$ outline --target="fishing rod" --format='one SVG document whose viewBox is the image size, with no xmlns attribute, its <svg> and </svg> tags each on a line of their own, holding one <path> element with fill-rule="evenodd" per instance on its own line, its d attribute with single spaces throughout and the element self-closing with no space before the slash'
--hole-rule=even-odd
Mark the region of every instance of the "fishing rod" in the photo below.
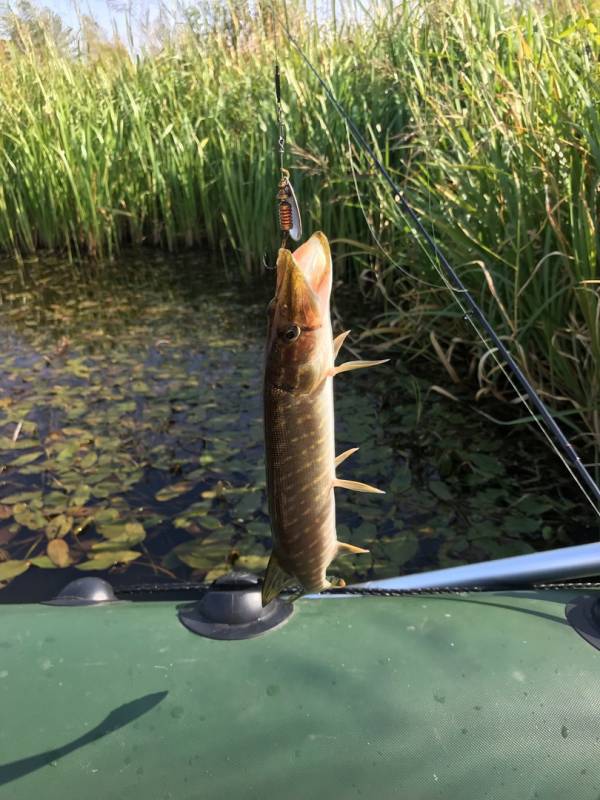
<svg viewBox="0 0 600 800">
<path fill-rule="evenodd" d="M 393 193 L 394 201 L 408 217 L 431 251 L 443 271 L 444 276 L 462 309 L 460 297 L 468 307 L 465 317 L 473 326 L 486 345 L 488 345 L 476 324 L 475 319 L 492 341 L 546 426 L 545 430 L 506 371 L 495 353 L 491 351 L 498 364 L 544 434 L 596 512 L 600 517 L 600 488 L 588 471 L 573 447 L 532 385 L 514 359 L 479 306 L 465 286 L 457 273 L 425 227 L 399 187 L 351 118 L 284 23 L 276 16 L 275 22 L 282 27 L 288 40 L 296 50 L 305 64 L 320 84 L 329 100 L 342 118 L 359 146 L 368 156 Z"/>
</svg>

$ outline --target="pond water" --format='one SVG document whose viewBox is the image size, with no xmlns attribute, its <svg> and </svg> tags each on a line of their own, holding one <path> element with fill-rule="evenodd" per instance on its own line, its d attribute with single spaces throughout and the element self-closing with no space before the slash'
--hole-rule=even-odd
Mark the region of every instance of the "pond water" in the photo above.
<svg viewBox="0 0 600 800">
<path fill-rule="evenodd" d="M 219 266 L 199 256 L 164 259 L 144 252 L 117 265 L 73 266 L 52 258 L 20 265 L 7 261 L 0 263 L 0 587 L 0 602 L 48 598 L 72 576 L 109 573 L 112 584 L 181 580 L 209 581 L 235 566 L 261 573 L 268 560 L 270 533 L 266 504 L 262 436 L 261 388 L 265 309 L 274 275 L 247 287 Z M 457 404 L 428 390 L 443 378 L 409 371 L 397 357 L 387 366 L 335 379 L 337 451 L 359 445 L 360 450 L 339 473 L 386 489 L 382 497 L 337 491 L 338 539 L 370 548 L 370 555 L 342 557 L 332 564 L 331 573 L 352 582 L 598 539 L 598 527 L 561 466 L 532 434 L 491 424 L 467 404 Z M 338 310 L 347 326 L 359 331 L 366 309 L 338 298 Z M 362 345 L 360 356 L 375 355 Z"/>
</svg>

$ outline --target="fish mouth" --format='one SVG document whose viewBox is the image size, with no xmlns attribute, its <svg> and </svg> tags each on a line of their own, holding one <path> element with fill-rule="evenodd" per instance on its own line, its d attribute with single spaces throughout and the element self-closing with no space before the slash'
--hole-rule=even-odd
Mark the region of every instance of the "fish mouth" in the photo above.
<svg viewBox="0 0 600 800">
<path fill-rule="evenodd" d="M 332 281 L 332 268 L 329 244 L 325 234 L 317 232 L 293 253 L 286 249 L 280 249 L 277 264 L 276 307 L 285 318 L 296 323 L 303 328 L 312 328 L 319 327 L 329 312 L 329 305 Z"/>
</svg>

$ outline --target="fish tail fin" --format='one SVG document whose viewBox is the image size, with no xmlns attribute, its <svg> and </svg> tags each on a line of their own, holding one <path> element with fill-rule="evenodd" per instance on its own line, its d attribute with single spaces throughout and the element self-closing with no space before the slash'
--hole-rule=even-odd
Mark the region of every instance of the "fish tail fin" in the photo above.
<svg viewBox="0 0 600 800">
<path fill-rule="evenodd" d="M 278 596 L 287 585 L 292 581 L 292 577 L 281 568 L 276 555 L 272 552 L 267 566 L 262 589 L 262 606 L 264 607 Z"/>
</svg>

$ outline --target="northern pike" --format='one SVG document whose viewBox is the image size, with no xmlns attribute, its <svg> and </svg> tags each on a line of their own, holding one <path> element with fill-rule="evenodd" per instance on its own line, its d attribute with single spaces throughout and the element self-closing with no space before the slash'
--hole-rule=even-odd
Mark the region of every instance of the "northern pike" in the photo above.
<svg viewBox="0 0 600 800">
<path fill-rule="evenodd" d="M 335 457 L 334 439 L 333 376 L 346 371 L 380 364 L 386 361 L 352 361 L 335 367 L 334 361 L 349 331 L 333 336 L 330 314 L 332 266 L 329 244 L 325 234 L 317 232 L 293 253 L 283 248 L 279 250 L 275 295 L 268 308 L 268 329 L 264 383 L 264 421 L 267 489 L 273 541 L 273 547 L 262 589 L 262 602 L 265 606 L 290 584 L 300 584 L 304 592 L 319 592 L 331 585 L 326 576 L 327 568 L 339 553 L 367 553 L 365 549 L 338 541 L 336 535 L 334 487 L 377 493 L 384 493 L 366 484 L 336 478 L 336 467 L 359 448 L 352 448 Z"/>
</svg>

